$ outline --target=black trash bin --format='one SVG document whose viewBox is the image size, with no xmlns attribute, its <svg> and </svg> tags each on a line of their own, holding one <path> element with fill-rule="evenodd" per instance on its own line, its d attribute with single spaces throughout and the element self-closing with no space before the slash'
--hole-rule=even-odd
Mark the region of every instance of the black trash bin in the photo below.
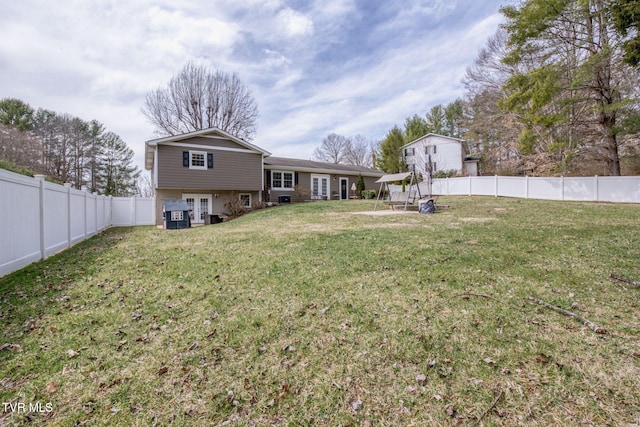
<svg viewBox="0 0 640 427">
<path fill-rule="evenodd" d="M 419 213 L 428 214 L 434 214 L 435 212 L 435 205 L 433 199 L 429 199 L 427 200 L 420 200 L 419 203 Z"/>
</svg>

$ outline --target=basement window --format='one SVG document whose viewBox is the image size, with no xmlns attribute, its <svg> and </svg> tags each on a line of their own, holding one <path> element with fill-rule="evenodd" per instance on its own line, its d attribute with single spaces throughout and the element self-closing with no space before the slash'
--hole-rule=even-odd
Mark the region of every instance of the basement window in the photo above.
<svg viewBox="0 0 640 427">
<path fill-rule="evenodd" d="M 240 200 L 241 200 L 244 207 L 248 209 L 249 209 L 252 207 L 252 203 L 251 194 L 245 193 L 247 194 L 243 193 L 239 195 Z"/>
</svg>

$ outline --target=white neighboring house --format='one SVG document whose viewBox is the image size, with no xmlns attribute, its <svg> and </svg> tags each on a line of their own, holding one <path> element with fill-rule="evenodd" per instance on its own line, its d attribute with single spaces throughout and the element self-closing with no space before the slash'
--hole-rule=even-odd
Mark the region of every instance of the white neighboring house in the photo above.
<svg viewBox="0 0 640 427">
<path fill-rule="evenodd" d="M 407 166 L 409 171 L 413 171 L 419 174 L 427 175 L 430 170 L 432 173 L 453 171 L 455 175 L 463 175 L 478 176 L 478 159 L 469 156 L 467 145 L 464 140 L 452 137 L 429 133 L 401 147 L 403 160 Z"/>
</svg>

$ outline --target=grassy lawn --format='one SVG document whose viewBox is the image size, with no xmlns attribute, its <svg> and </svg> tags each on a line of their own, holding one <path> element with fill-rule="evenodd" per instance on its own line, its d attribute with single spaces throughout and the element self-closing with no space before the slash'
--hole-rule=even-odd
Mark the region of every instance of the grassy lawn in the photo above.
<svg viewBox="0 0 640 427">
<path fill-rule="evenodd" d="M 0 415 L 0 425 L 324 425 L 640 425 L 640 288 L 610 279 L 612 273 L 640 282 L 640 206 L 486 198 L 439 198 L 438 203 L 452 206 L 434 215 L 365 216 L 353 212 L 373 209 L 372 201 L 301 204 L 259 211 L 227 223 L 184 230 L 162 230 L 152 227 L 111 229 L 58 255 L 0 279 L 0 396 L 6 410 Z M 597 334 L 582 323 L 528 300 L 529 295 L 557 305 L 606 328 L 608 334 Z M 26 411 L 7 411 L 8 404 L 26 404 Z M 40 404 L 41 412 L 29 410 L 28 405 Z"/>
</svg>

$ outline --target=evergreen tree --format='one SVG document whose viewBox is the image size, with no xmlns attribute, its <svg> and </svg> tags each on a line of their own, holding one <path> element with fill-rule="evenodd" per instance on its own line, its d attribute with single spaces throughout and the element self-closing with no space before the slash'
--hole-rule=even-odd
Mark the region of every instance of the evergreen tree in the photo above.
<svg viewBox="0 0 640 427">
<path fill-rule="evenodd" d="M 358 197 L 359 196 L 361 196 L 363 191 L 365 190 L 365 184 L 364 179 L 361 173 L 358 176 L 356 184 L 356 189 Z"/>
<path fill-rule="evenodd" d="M 403 133 L 398 126 L 394 126 L 387 134 L 384 140 L 380 144 L 379 157 L 376 159 L 377 163 L 377 168 L 388 173 L 398 173 L 406 170 L 406 166 L 403 161 L 400 150 L 405 143 L 405 141 Z"/>
<path fill-rule="evenodd" d="M 612 2 L 611 12 L 616 30 L 625 38 L 622 44 L 623 56 L 624 60 L 627 64 L 638 67 L 640 64 L 640 2 L 636 0 L 616 0 Z"/>
<path fill-rule="evenodd" d="M 5 98 L 0 101 L 0 123 L 17 129 L 21 131 L 32 129 L 34 114 L 33 108 L 28 104 L 18 99 L 12 98 Z"/>
<path fill-rule="evenodd" d="M 624 68 L 620 58 L 624 46 L 613 25 L 611 5 L 615 2 L 599 0 L 526 0 L 519 6 L 509 6 L 501 9 L 507 20 L 504 27 L 508 35 L 505 63 L 516 67 L 520 70 L 508 79 L 504 87 L 509 96 L 501 105 L 520 116 L 525 127 L 520 136 L 521 148 L 524 154 L 547 152 L 559 153 L 563 162 L 570 160 L 571 156 L 588 152 L 604 164 L 609 175 L 620 175 L 620 122 L 630 101 L 628 97 L 632 90 L 627 84 L 628 76 L 633 70 Z M 580 128 L 579 138 L 574 132 Z"/>
<path fill-rule="evenodd" d="M 103 135 L 101 147 L 102 151 L 99 159 L 98 176 L 98 189 L 101 194 L 119 197 L 134 195 L 136 191 L 137 180 L 140 174 L 136 167 L 132 165 L 134 153 L 119 136 L 112 132 L 108 132 Z"/>
<path fill-rule="evenodd" d="M 433 133 L 440 135 L 444 134 L 446 127 L 446 120 L 445 111 L 442 105 L 436 105 L 427 113 L 426 117 L 427 125 L 431 128 Z"/>
<path fill-rule="evenodd" d="M 427 123 L 426 119 L 422 117 L 415 113 L 412 117 L 406 119 L 405 122 L 404 138 L 406 143 L 409 143 L 429 133 L 433 132 L 433 128 Z"/>
</svg>

